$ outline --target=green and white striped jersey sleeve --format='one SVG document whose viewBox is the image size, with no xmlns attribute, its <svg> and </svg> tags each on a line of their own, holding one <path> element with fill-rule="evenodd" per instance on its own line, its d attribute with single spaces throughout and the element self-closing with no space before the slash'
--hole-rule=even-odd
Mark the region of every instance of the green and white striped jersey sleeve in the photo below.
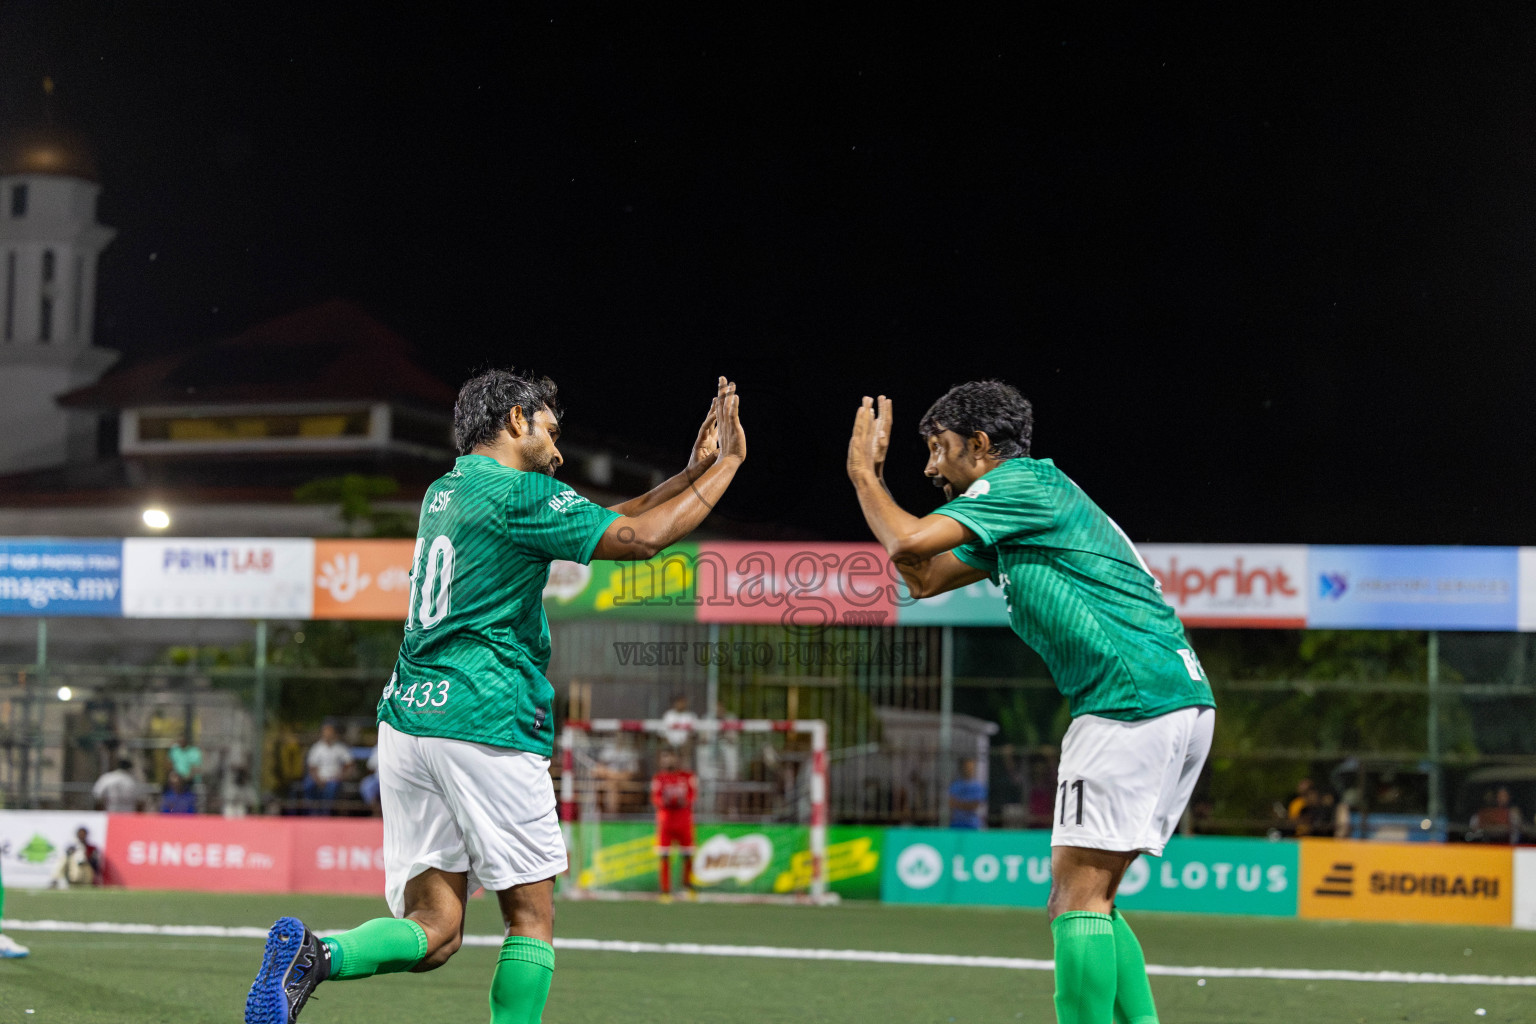
<svg viewBox="0 0 1536 1024">
<path fill-rule="evenodd" d="M 952 554 L 962 562 L 971 567 L 985 572 L 996 582 L 998 571 L 998 557 L 995 549 L 982 542 L 963 544 L 951 550 Z"/>
<path fill-rule="evenodd" d="M 1051 530 L 1055 520 L 1054 504 L 1048 491 L 1028 473 L 999 473 L 995 471 L 978 479 L 964 492 L 939 508 L 936 513 L 953 519 L 968 527 L 984 546 L 994 546 L 1004 541 L 1023 538 Z M 977 563 L 976 568 L 988 568 Z"/>
<path fill-rule="evenodd" d="M 522 473 L 508 493 L 505 514 L 512 542 L 517 549 L 536 558 L 588 563 L 605 529 L 619 514 L 595 504 L 552 477 L 531 473 Z"/>
</svg>

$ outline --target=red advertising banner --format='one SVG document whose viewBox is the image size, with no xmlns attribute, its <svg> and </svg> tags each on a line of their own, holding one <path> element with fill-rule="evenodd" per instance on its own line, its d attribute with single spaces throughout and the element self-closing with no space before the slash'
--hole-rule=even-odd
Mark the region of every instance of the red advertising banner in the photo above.
<svg viewBox="0 0 1536 1024">
<path fill-rule="evenodd" d="M 811 546 L 786 543 L 710 542 L 700 544 L 697 571 L 697 622 L 762 623 L 775 622 L 794 627 L 817 627 L 831 625 L 892 625 L 896 623 L 897 576 L 882 547 L 873 543 L 817 543 Z"/>
<path fill-rule="evenodd" d="M 172 815 L 108 814 L 106 856 L 112 876 L 126 887 L 235 892 L 285 892 L 291 889 L 290 837 L 282 819 L 249 818 L 234 820 L 205 815 Z"/>
<path fill-rule="evenodd" d="M 384 890 L 384 860 L 382 820 L 377 818 L 281 818 L 291 838 L 291 890 L 299 892 L 342 893 L 382 896 Z"/>
<path fill-rule="evenodd" d="M 1193 627 L 1305 628 L 1307 623 L 1307 546 L 1298 545 L 1217 545 L 1141 544 L 1136 547 L 1160 584 L 1166 601 L 1172 606 L 1186 625 Z"/>
</svg>

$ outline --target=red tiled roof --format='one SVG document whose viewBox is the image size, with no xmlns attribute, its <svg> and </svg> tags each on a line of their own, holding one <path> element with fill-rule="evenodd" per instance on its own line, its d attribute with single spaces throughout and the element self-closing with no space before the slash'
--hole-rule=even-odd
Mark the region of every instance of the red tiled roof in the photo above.
<svg viewBox="0 0 1536 1024">
<path fill-rule="evenodd" d="M 347 400 L 395 401 L 441 408 L 452 406 L 457 391 L 413 362 L 411 344 L 351 302 L 332 300 L 260 324 L 238 335 L 111 371 L 95 383 L 60 396 L 59 403 L 68 407 L 114 409 L 154 405 L 257 403 Z"/>
</svg>

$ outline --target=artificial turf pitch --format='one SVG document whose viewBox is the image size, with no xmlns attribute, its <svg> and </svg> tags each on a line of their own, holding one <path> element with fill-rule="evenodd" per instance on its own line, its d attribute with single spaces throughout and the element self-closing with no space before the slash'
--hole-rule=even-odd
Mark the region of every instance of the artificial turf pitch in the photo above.
<svg viewBox="0 0 1536 1024">
<path fill-rule="evenodd" d="M 1035 970 L 565 950 L 559 952 L 546 1024 L 776 1024 L 780 1022 L 1052 1022 L 1052 975 Z M 0 1024 L 227 1024 L 241 1020 L 244 995 L 261 957 L 260 939 L 16 931 L 10 933 L 33 950 L 30 959 L 0 962 Z M 870 950 L 1049 959 L 1052 948 L 1041 911 L 900 907 L 853 903 L 833 907 L 561 902 L 556 934 L 591 939 Z M 1319 922 L 1143 913 L 1132 919 L 1152 962 L 1164 965 L 1330 969 L 1536 976 L 1536 933 L 1466 927 Z M 1164 1024 L 1230 1024 L 1234 1022 L 1536 1022 L 1536 987 L 1258 979 L 1152 978 Z M 7 919 L 266 928 L 280 914 L 295 914 L 319 929 L 344 928 L 384 912 L 379 899 L 317 896 L 285 897 L 113 891 L 10 892 L 6 896 Z M 322 985 L 300 1024 L 429 1024 L 485 1021 L 495 947 L 465 947 L 441 970 Z M 466 933 L 489 936 L 500 932 L 493 901 L 472 900 Z"/>
</svg>

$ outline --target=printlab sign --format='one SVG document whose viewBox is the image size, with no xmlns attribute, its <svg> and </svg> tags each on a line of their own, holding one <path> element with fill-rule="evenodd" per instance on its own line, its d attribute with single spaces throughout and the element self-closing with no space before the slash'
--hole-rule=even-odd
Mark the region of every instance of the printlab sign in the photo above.
<svg viewBox="0 0 1536 1024">
<path fill-rule="evenodd" d="M 1044 907 L 1050 888 L 1050 833 L 1043 831 L 972 832 L 946 830 L 912 829 L 887 832 L 882 896 L 886 902 Z M 1116 901 L 1124 907 L 1163 911 L 1294 916 L 1297 909 L 1298 852 L 1295 844 L 1256 839 L 1177 837 L 1170 842 L 1163 858 L 1139 857 L 1127 872 Z"/>
</svg>

